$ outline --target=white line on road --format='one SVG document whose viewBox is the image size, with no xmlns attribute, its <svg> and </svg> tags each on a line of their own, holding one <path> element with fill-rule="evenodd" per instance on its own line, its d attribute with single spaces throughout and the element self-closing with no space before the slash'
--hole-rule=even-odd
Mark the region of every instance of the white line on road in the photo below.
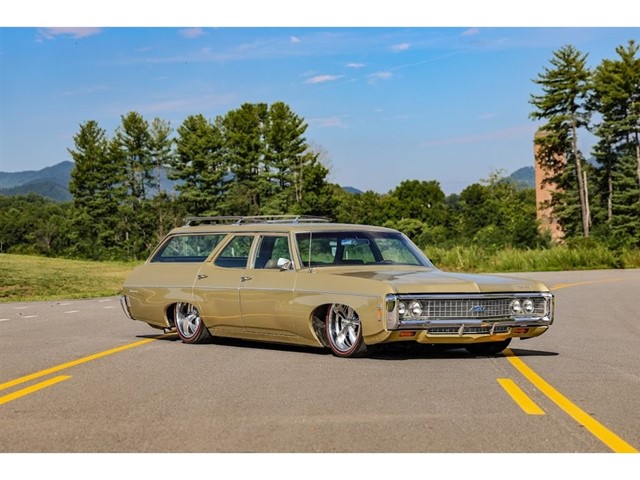
<svg viewBox="0 0 640 480">
<path fill-rule="evenodd" d="M 78 313 L 80 311 L 78 310 L 73 310 L 64 312 L 66 314 Z"/>
<path fill-rule="evenodd" d="M 35 318 L 39 316 L 37 315 L 26 315 L 28 316 L 23 316 L 20 318 L 26 319 Z"/>
<path fill-rule="evenodd" d="M 26 306 L 21 306 L 19 307 L 14 307 L 14 309 L 19 310 L 23 310 L 29 308 Z"/>
<path fill-rule="evenodd" d="M 99 300 L 99 303 L 109 302 L 113 301 L 110 299 L 103 299 Z"/>
<path fill-rule="evenodd" d="M 7 318 L 3 318 L 5 319 L 0 319 L 0 322 L 11 320 Z"/>
<path fill-rule="evenodd" d="M 113 309 L 117 307 L 115 306 L 107 306 L 102 308 L 106 309 Z"/>
</svg>

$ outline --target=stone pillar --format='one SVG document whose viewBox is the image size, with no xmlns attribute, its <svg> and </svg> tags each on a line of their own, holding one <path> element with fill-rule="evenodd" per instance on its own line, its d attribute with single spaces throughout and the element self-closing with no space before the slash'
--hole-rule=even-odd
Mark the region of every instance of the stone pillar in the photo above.
<svg viewBox="0 0 640 480">
<path fill-rule="evenodd" d="M 544 131 L 538 130 L 535 135 L 534 142 L 534 162 L 536 193 L 536 209 L 539 226 L 540 231 L 548 231 L 553 241 L 557 242 L 561 242 L 564 236 L 562 228 L 558 223 L 553 214 L 553 208 L 545 203 L 551 201 L 552 192 L 557 191 L 556 185 L 549 183 L 543 183 L 545 179 L 551 176 L 551 172 L 539 164 L 538 157 L 540 153 L 540 148 L 535 140 L 546 135 Z M 560 161 L 564 162 L 564 158 L 559 158 Z"/>
</svg>

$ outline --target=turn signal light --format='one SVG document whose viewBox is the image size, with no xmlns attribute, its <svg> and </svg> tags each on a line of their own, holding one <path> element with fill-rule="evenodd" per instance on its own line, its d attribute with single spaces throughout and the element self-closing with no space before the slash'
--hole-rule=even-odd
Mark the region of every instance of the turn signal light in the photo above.
<svg viewBox="0 0 640 480">
<path fill-rule="evenodd" d="M 411 337 L 415 336 L 416 332 L 414 331 L 401 331 L 399 335 L 401 337 Z"/>
</svg>

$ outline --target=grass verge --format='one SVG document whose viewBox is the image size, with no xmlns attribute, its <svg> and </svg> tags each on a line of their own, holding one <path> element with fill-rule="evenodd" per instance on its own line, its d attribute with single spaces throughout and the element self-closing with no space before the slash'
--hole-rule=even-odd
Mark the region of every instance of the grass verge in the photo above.
<svg viewBox="0 0 640 480">
<path fill-rule="evenodd" d="M 0 302 L 12 302 L 87 298 L 117 295 L 122 291 L 122 285 L 127 275 L 137 264 L 131 263 L 81 261 L 55 258 L 8 254 L 0 254 Z"/>
</svg>

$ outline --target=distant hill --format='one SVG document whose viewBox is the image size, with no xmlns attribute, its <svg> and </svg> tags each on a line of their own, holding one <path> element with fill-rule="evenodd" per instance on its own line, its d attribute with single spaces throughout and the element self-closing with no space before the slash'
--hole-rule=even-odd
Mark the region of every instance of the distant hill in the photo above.
<svg viewBox="0 0 640 480">
<path fill-rule="evenodd" d="M 0 195 L 10 196 L 25 195 L 32 193 L 60 202 L 70 201 L 73 198 L 68 189 L 69 184 L 74 163 L 70 161 L 65 161 L 58 164 L 37 171 L 9 172 L 0 172 Z M 166 172 L 162 172 L 160 181 L 163 190 L 174 194 L 176 182 L 167 179 Z"/>
<path fill-rule="evenodd" d="M 518 169 L 514 172 L 507 178 L 513 181 L 517 184 L 523 187 L 528 188 L 535 188 L 535 171 L 533 166 L 529 166 Z"/>
<path fill-rule="evenodd" d="M 29 194 L 34 194 L 42 196 L 58 202 L 64 202 L 71 201 L 73 197 L 72 196 L 67 188 L 57 183 L 49 181 L 33 181 L 26 184 L 10 188 L 0 188 L 0 195 L 9 196 L 17 196 L 21 195 L 25 196 Z"/>
<path fill-rule="evenodd" d="M 72 197 L 68 189 L 74 162 L 66 161 L 37 171 L 10 172 L 0 172 L 0 195 L 10 196 L 25 195 L 32 193 L 61 202 L 70 201 Z M 506 178 L 525 188 L 535 188 L 535 176 L 533 167 L 528 166 L 518 169 Z M 161 186 L 164 191 L 175 194 L 177 182 L 168 180 L 166 172 L 162 172 L 161 179 Z M 343 186 L 343 190 L 352 194 L 362 194 L 363 191 L 351 186 Z"/>
<path fill-rule="evenodd" d="M 25 195 L 32 193 L 57 201 L 69 201 L 72 197 L 68 191 L 68 187 L 70 179 L 70 173 L 75 163 L 69 161 L 65 161 L 53 166 L 36 171 L 26 171 L 10 173 L 8 172 L 0 172 L 0 195 L 10 196 L 21 195 Z"/>
</svg>

